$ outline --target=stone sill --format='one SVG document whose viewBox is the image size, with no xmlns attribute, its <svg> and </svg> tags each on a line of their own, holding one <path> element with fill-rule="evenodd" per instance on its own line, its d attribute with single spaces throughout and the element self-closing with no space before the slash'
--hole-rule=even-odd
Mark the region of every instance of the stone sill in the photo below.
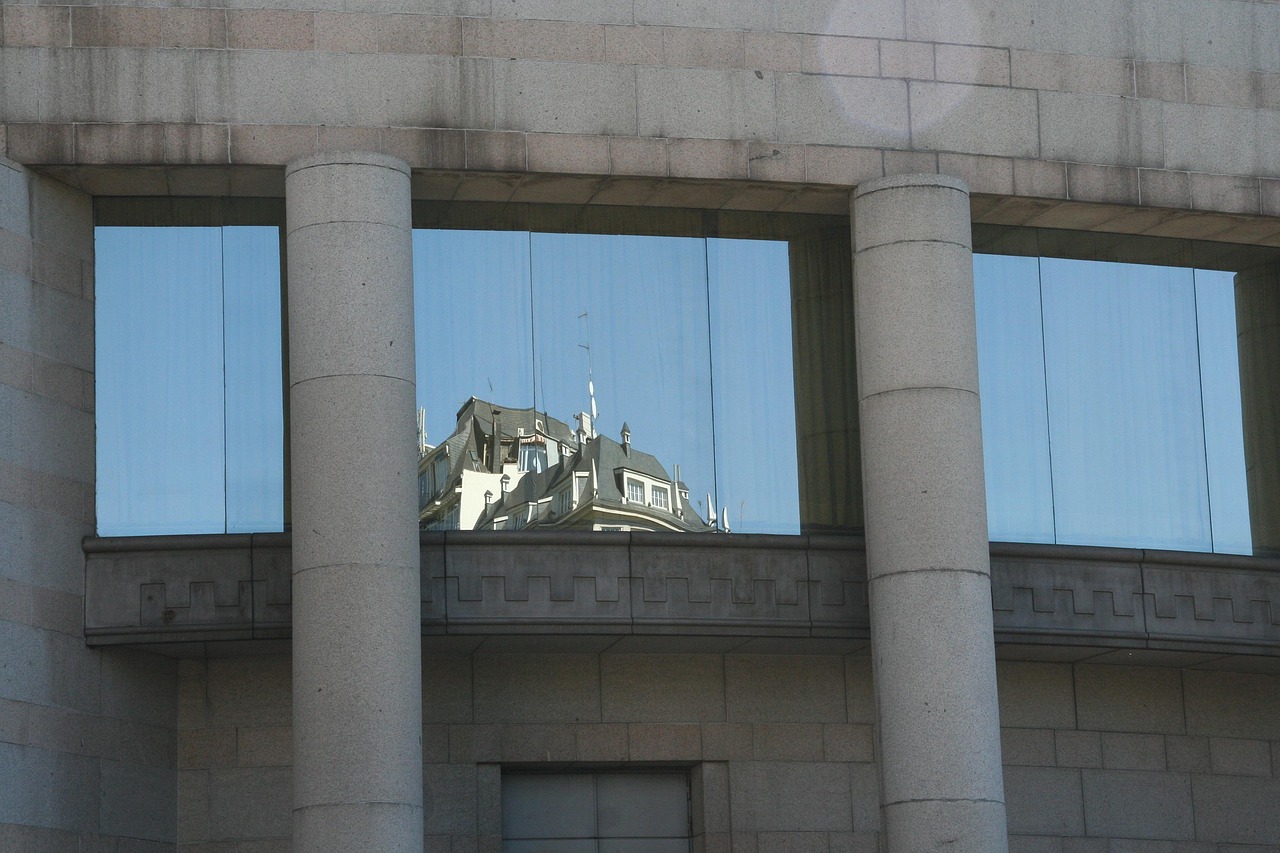
<svg viewBox="0 0 1280 853">
<path fill-rule="evenodd" d="M 852 650 L 867 644 L 869 630 L 864 540 L 856 535 L 818 534 L 797 536 L 465 531 L 421 533 L 422 633 L 429 641 L 473 648 L 482 641 L 521 648 L 576 646 L 607 647 L 619 640 L 638 650 Z M 1192 665 L 1234 656 L 1248 656 L 1243 666 L 1280 669 L 1280 559 L 1138 549 L 995 543 L 991 544 L 994 635 L 1004 657 L 1067 660 L 1112 656 L 1118 660 Z M 89 645 L 131 645 L 185 656 L 285 647 L 291 627 L 290 535 L 272 534 L 86 538 L 85 638 Z"/>
</svg>

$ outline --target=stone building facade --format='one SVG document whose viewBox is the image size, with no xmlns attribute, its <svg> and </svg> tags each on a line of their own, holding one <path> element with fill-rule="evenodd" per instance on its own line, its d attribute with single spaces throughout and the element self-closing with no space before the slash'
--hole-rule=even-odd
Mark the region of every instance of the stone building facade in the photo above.
<svg viewBox="0 0 1280 853">
<path fill-rule="evenodd" d="M 0 4 L 0 794 L 0 849 L 22 851 L 500 850 L 505 779 L 516 773 L 666 768 L 687 777 L 694 851 L 1002 850 L 1239 853 L 1280 848 L 1280 564 L 1270 558 L 987 542 L 972 289 L 974 226 L 1021 226 L 1277 247 L 1280 236 L 1280 3 L 1249 0 L 701 0 L 230 0 L 218 3 Z M 410 229 L 416 217 L 509 223 L 528 207 L 606 230 L 649 208 L 679 209 L 690 234 L 738 211 L 840 218 L 841 227 L 792 259 L 826 285 L 792 293 L 797 316 L 829 333 L 820 359 L 796 362 L 799 433 L 813 531 L 786 540 L 721 537 L 419 534 L 416 517 L 412 355 L 379 342 L 412 339 Z M 134 198 L 141 211 L 182 210 L 216 225 L 230 198 L 282 199 L 286 216 L 293 533 L 99 540 L 95 536 L 94 219 Z"/>
</svg>

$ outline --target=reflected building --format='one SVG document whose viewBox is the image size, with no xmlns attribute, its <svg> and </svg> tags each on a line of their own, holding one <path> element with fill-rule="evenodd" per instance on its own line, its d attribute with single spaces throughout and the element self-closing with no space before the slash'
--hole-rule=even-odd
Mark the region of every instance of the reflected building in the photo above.
<svg viewBox="0 0 1280 853">
<path fill-rule="evenodd" d="M 577 429 L 532 408 L 509 408 L 472 397 L 458 409 L 456 430 L 437 446 L 427 446 L 420 430 L 419 517 L 423 530 L 496 530 L 557 529 L 613 531 L 715 532 L 716 526 L 703 518 L 691 503 L 687 486 L 680 480 L 677 465 L 671 474 L 655 456 L 632 447 L 630 430 L 624 423 L 619 442 L 597 433 L 590 413 L 577 414 Z"/>
</svg>

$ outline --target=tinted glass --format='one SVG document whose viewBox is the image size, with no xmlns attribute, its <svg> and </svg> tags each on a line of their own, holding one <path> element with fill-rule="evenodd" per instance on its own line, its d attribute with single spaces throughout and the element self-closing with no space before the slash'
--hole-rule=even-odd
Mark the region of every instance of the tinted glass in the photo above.
<svg viewBox="0 0 1280 853">
<path fill-rule="evenodd" d="M 422 426 L 419 498 L 423 526 L 432 529 L 573 529 L 798 532 L 799 522 L 787 243 L 783 242 L 676 237 L 436 230 L 414 232 L 418 349 L 418 401 Z"/>
<path fill-rule="evenodd" d="M 1054 258 L 979 256 L 975 260 L 984 438 L 991 536 L 995 539 L 1250 553 L 1251 549 L 1241 418 L 1239 367 L 1236 351 L 1236 313 L 1231 274 L 1155 265 Z"/>
<path fill-rule="evenodd" d="M 1046 393 L 1038 258 L 974 255 L 983 438 L 990 538 L 998 541 L 1055 542 Z"/>
<path fill-rule="evenodd" d="M 715 418 L 715 459 L 720 507 L 728 509 L 733 528 L 742 532 L 793 533 L 799 531 L 798 470 L 795 463 L 796 419 L 792 354 L 793 350 L 787 251 L 772 241 L 708 240 L 708 269 Z"/>
<path fill-rule="evenodd" d="M 100 535 L 282 530 L 284 485 L 279 238 L 274 227 L 177 228 L 99 227 L 96 236 L 97 521 Z"/>
</svg>

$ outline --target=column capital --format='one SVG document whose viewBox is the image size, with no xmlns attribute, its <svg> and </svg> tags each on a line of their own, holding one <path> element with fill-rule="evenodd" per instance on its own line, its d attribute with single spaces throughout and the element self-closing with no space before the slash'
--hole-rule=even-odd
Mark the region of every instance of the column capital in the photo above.
<svg viewBox="0 0 1280 853">
<path fill-rule="evenodd" d="M 312 154 L 297 158 L 287 165 L 285 179 L 286 213 L 286 233 L 290 234 L 312 226 L 339 223 L 361 223 L 380 224 L 408 232 L 411 227 L 410 171 L 408 166 L 398 158 L 371 152 L 355 151 Z"/>
<path fill-rule="evenodd" d="M 970 191 L 968 185 L 961 179 L 944 174 L 930 173 L 915 173 L 886 176 L 865 181 L 855 187 L 853 195 L 855 199 L 881 190 L 914 187 L 927 187 L 952 189 L 967 195 Z"/>
<path fill-rule="evenodd" d="M 925 174 L 921 175 L 897 175 L 865 182 L 857 187 L 851 200 L 854 248 L 858 255 L 879 247 L 912 242 L 953 243 L 968 249 L 972 244 L 968 187 L 963 181 L 945 175 Z"/>
<path fill-rule="evenodd" d="M 404 161 L 391 155 L 359 150 L 349 150 L 345 151 L 321 152 L 300 156 L 290 161 L 286 166 L 286 178 L 297 172 L 310 168 L 320 166 L 347 165 L 381 167 L 401 172 L 406 175 L 410 174 L 410 168 Z"/>
</svg>

